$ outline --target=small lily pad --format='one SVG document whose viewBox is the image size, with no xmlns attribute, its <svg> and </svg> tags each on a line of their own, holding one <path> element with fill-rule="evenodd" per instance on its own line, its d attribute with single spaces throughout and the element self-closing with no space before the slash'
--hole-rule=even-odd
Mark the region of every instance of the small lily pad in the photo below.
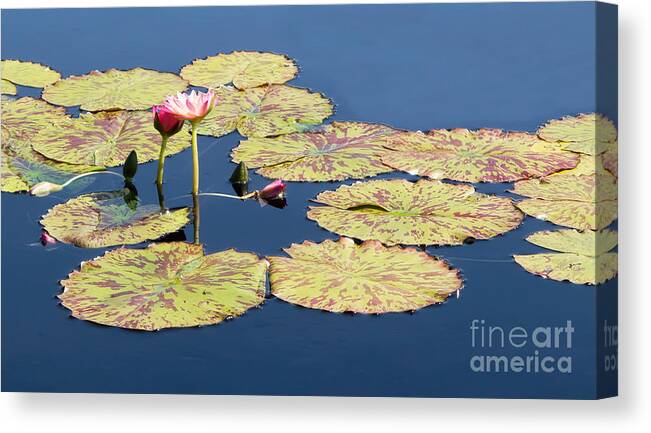
<svg viewBox="0 0 651 433">
<path fill-rule="evenodd" d="M 121 190 L 114 192 L 92 193 L 74 198 L 65 203 L 54 206 L 41 220 L 41 224 L 48 233 L 59 241 L 86 248 L 96 248 L 120 245 L 136 244 L 150 240 L 156 239 L 180 229 L 188 223 L 190 210 L 186 208 L 162 212 L 158 205 L 141 205 L 133 209 L 126 204 Z"/>
<path fill-rule="evenodd" d="M 386 154 L 381 160 L 389 166 L 416 175 L 424 176 L 435 179 L 448 179 L 469 182 L 508 182 L 535 177 L 540 177 L 575 167 L 579 161 L 579 156 L 550 146 L 535 135 L 522 132 L 507 132 L 497 129 L 482 129 L 475 131 L 464 129 L 432 130 L 427 133 L 417 132 L 405 132 L 392 136 L 385 147 L 394 150 Z"/>
<path fill-rule="evenodd" d="M 65 290 L 59 296 L 63 306 L 70 310 L 76 318 L 114 327 L 151 331 L 169 328 L 201 326 L 215 324 L 243 314 L 264 301 L 267 262 L 258 258 L 255 254 L 243 253 L 231 250 L 205 255 L 201 245 L 178 242 L 152 244 L 144 249 L 119 248 L 89 262 L 82 263 L 80 270 L 72 272 L 61 284 Z"/>
<path fill-rule="evenodd" d="M 251 138 L 241 143 L 230 155 L 235 162 L 245 161 L 248 166 L 258 168 L 257 172 L 266 177 L 283 179 L 293 181 L 331 181 L 352 178 L 362 178 L 392 171 L 392 169 L 382 163 L 381 156 L 387 152 L 384 146 L 388 138 L 400 132 L 384 125 L 356 122 L 334 122 L 313 132 L 295 133 L 272 138 Z"/>
<path fill-rule="evenodd" d="M 539 219 L 549 221 L 555 224 L 582 230 L 586 229 L 597 230 L 607 227 L 617 218 L 617 183 L 615 177 L 609 174 L 597 174 L 576 176 L 569 174 L 559 174 L 540 179 L 533 179 L 517 182 L 512 192 L 530 198 L 516 203 L 517 207 L 527 214 Z"/>
<path fill-rule="evenodd" d="M 539 246 L 559 252 L 527 255 L 514 255 L 515 261 L 529 272 L 538 275 L 558 281 L 569 281 L 576 284 L 600 284 L 614 277 L 617 273 L 617 252 L 610 252 L 617 244 L 617 232 L 610 230 L 605 230 L 598 232 L 588 230 L 583 232 L 572 230 L 560 230 L 556 231 L 538 232 L 527 237 L 527 241 Z"/>
<path fill-rule="evenodd" d="M 237 51 L 227 54 L 222 53 L 202 59 L 198 59 L 181 69 L 181 76 L 193 85 L 209 88 L 216 88 L 232 83 L 237 89 L 246 89 L 271 84 L 282 84 L 294 78 L 298 73 L 298 68 L 294 61 L 286 56 L 265 52 Z"/>
<path fill-rule="evenodd" d="M 51 105 L 44 101 L 28 97 L 24 97 L 19 99 L 7 100 L 2 100 L 1 104 L 2 112 L 2 124 L 3 134 L 7 134 L 12 137 L 26 140 L 31 138 L 43 129 L 60 123 L 69 119 L 65 112 L 64 108 Z"/>
<path fill-rule="evenodd" d="M 77 118 L 71 118 L 63 125 L 45 129 L 34 138 L 33 146 L 36 151 L 51 159 L 69 163 L 109 166 L 121 166 L 132 150 L 136 150 L 140 162 L 146 162 L 158 158 L 161 144 L 161 137 L 154 127 L 150 113 L 145 111 L 114 111 L 112 112 L 86 113 Z M 188 128 L 184 125 L 184 131 L 169 138 L 166 151 L 167 156 L 180 152 L 191 145 L 191 138 Z"/>
<path fill-rule="evenodd" d="M 271 85 L 242 90 L 238 90 L 232 87 L 222 87 L 215 89 L 217 104 L 201 123 L 198 133 L 219 137 L 237 130 L 241 135 L 249 137 L 266 137 L 303 131 L 320 124 L 333 113 L 333 107 L 329 99 L 319 93 L 314 93 L 308 90 L 284 85 Z"/>
<path fill-rule="evenodd" d="M 597 113 L 589 113 L 576 116 L 569 116 L 559 119 L 550 121 L 538 130 L 538 135 L 546 141 L 559 144 L 562 149 L 569 150 L 576 152 L 593 155 L 597 155 L 609 150 L 617 147 L 617 132 L 614 123 L 602 115 Z"/>
<path fill-rule="evenodd" d="M 7 80 L 1 78 L 0 83 L 0 92 L 1 94 L 12 95 L 16 95 L 17 93 L 17 89 L 15 85 L 11 82 Z"/>
<path fill-rule="evenodd" d="M 310 207 L 307 217 L 326 229 L 335 233 L 364 240 L 378 240 L 387 245 L 403 244 L 420 245 L 460 245 L 468 238 L 479 239 L 488 239 L 516 228 L 523 219 L 522 213 L 516 209 L 510 199 L 478 193 L 471 185 L 443 183 L 439 181 L 422 179 L 415 183 L 400 179 L 359 182 L 350 186 L 344 185 L 333 191 L 326 191 L 319 194 L 314 200 L 327 206 Z"/>
<path fill-rule="evenodd" d="M 15 84 L 31 87 L 42 88 L 60 79 L 60 74 L 49 67 L 38 63 L 26 62 L 15 60 L 2 60 L 1 65 L 1 74 L 3 80 L 7 80 Z"/>
<path fill-rule="evenodd" d="M 339 241 L 327 240 L 318 244 L 308 241 L 294 245 L 284 250 L 290 257 L 269 257 L 271 294 L 288 302 L 306 307 L 340 313 L 349 312 L 374 314 L 411 311 L 443 302 L 452 294 L 461 289 L 463 283 L 458 271 L 449 267 L 447 263 L 414 248 L 386 247 L 376 241 L 367 241 L 357 246 L 350 238 L 340 238 Z"/>
<path fill-rule="evenodd" d="M 46 87 L 43 93 L 43 99 L 55 105 L 68 106 L 79 106 L 83 110 L 89 111 L 112 110 L 145 110 L 154 105 L 162 103 L 167 95 L 184 91 L 188 85 L 187 81 L 174 74 L 139 68 L 125 70 L 111 69 L 105 72 L 94 71 L 82 76 L 71 76 Z"/>
</svg>

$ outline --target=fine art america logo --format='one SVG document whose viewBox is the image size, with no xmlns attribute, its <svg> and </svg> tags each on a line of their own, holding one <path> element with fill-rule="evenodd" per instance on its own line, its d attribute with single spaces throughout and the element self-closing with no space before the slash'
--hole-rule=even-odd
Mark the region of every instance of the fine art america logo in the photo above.
<svg viewBox="0 0 651 433">
<path fill-rule="evenodd" d="M 542 326 L 531 328 L 521 326 L 507 327 L 497 326 L 489 324 L 484 319 L 473 319 L 470 326 L 471 345 L 476 352 L 470 357 L 470 367 L 472 371 L 480 373 L 572 373 L 572 358 L 570 354 L 573 343 L 572 339 L 575 330 L 570 320 L 558 326 Z"/>
</svg>

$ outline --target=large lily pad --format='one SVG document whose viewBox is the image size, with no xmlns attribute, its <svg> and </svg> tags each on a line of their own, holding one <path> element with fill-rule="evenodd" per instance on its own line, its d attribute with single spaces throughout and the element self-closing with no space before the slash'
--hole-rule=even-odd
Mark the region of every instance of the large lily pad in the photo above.
<svg viewBox="0 0 651 433">
<path fill-rule="evenodd" d="M 136 244 L 150 240 L 156 239 L 162 236 L 179 230 L 189 222 L 189 208 L 184 208 L 162 212 L 158 205 L 141 205 L 132 210 L 125 202 L 122 191 L 115 192 L 93 193 L 74 198 L 65 203 L 54 206 L 41 220 L 41 224 L 48 233 L 59 241 L 86 248 L 95 248 L 119 245 Z"/>
<path fill-rule="evenodd" d="M 379 313 L 413 311 L 429 305 L 441 303 L 462 287 L 462 281 L 457 270 L 450 268 L 445 262 L 413 248 L 387 247 L 376 241 L 367 241 L 358 246 L 350 238 L 341 238 L 337 241 L 327 240 L 319 244 L 306 241 L 301 244 L 295 244 L 284 250 L 290 257 L 269 257 L 271 294 L 288 302 L 306 307 L 336 312 Z"/>
<path fill-rule="evenodd" d="M 34 149 L 49 158 L 64 162 L 110 166 L 122 165 L 131 151 L 136 149 L 140 163 L 158 158 L 161 144 L 161 137 L 154 127 L 150 113 L 145 111 L 114 111 L 112 112 L 86 113 L 68 120 L 65 125 L 45 129 L 34 138 L 33 145 Z M 166 149 L 167 156 L 177 153 L 191 145 L 191 138 L 187 127 L 182 132 L 170 137 Z"/>
<path fill-rule="evenodd" d="M 12 95 L 16 95 L 17 93 L 17 89 L 15 85 L 11 82 L 7 80 L 1 78 L 0 83 L 0 92 L 1 94 Z"/>
<path fill-rule="evenodd" d="M 610 149 L 600 155 L 602 161 L 603 167 L 616 177 L 618 176 L 618 149 Z"/>
<path fill-rule="evenodd" d="M 561 230 L 557 231 L 538 232 L 527 237 L 527 241 L 539 246 L 559 252 L 527 255 L 514 255 L 514 260 L 529 272 L 548 278 L 559 281 L 567 280 L 576 284 L 600 284 L 614 277 L 617 273 L 617 252 L 610 252 L 617 244 L 617 232 L 610 230 L 596 232 L 588 230 L 583 232 L 572 230 Z"/>
<path fill-rule="evenodd" d="M 298 72 L 298 68 L 294 61 L 287 56 L 264 52 L 237 51 L 227 54 L 221 53 L 215 56 L 210 56 L 204 59 L 198 59 L 181 69 L 181 76 L 193 85 L 211 88 L 217 88 L 231 83 L 238 89 L 252 88 L 268 84 L 282 84 L 294 78 Z"/>
<path fill-rule="evenodd" d="M 172 242 L 155 244 L 143 249 L 119 248 L 89 262 L 82 263 L 80 270 L 72 272 L 66 280 L 60 281 L 65 290 L 59 297 L 65 307 L 69 309 L 76 318 L 115 327 L 151 331 L 166 328 L 211 325 L 244 314 L 246 310 L 264 302 L 267 262 L 250 253 L 243 253 L 230 250 L 204 256 L 202 245 Z"/>
<path fill-rule="evenodd" d="M 94 71 L 82 76 L 71 76 L 46 87 L 43 93 L 43 99 L 56 105 L 69 106 L 78 106 L 85 111 L 116 110 L 120 109 L 131 110 L 143 110 L 163 102 L 166 96 L 186 90 L 188 83 L 177 75 L 140 68 L 125 70 L 111 69 L 105 72 Z"/>
<path fill-rule="evenodd" d="M 2 124 L 3 134 L 9 134 L 9 136 L 26 140 L 31 138 L 43 129 L 60 123 L 69 119 L 65 112 L 64 108 L 51 105 L 44 101 L 28 97 L 24 97 L 19 99 L 7 100 L 2 100 L 1 104 L 2 112 Z"/>
<path fill-rule="evenodd" d="M 538 130 L 538 135 L 546 141 L 559 144 L 561 148 L 585 154 L 596 155 L 617 147 L 617 132 L 615 126 L 610 120 L 598 113 L 589 113 L 576 116 L 569 116 L 559 119 L 550 121 Z"/>
<path fill-rule="evenodd" d="M 598 230 L 606 227 L 617 218 L 617 183 L 615 177 L 609 174 L 597 174 L 576 176 L 569 174 L 557 174 L 546 178 L 525 180 L 516 183 L 513 192 L 530 198 L 517 203 L 518 208 L 527 214 L 542 220 L 547 220 L 558 225 L 580 229 Z"/>
<path fill-rule="evenodd" d="M 258 173 L 266 177 L 297 181 L 331 181 L 352 178 L 362 178 L 388 172 L 393 170 L 381 162 L 381 156 L 387 151 L 383 146 L 390 137 L 400 132 L 384 125 L 356 122 L 334 122 L 316 131 L 284 135 L 274 138 L 252 138 L 242 142 L 230 155 L 235 162 L 243 161 L 250 167 L 259 168 Z"/>
<path fill-rule="evenodd" d="M 199 129 L 199 133 L 218 137 L 237 130 L 241 135 L 249 137 L 265 137 L 303 131 L 320 124 L 333 113 L 333 107 L 330 101 L 323 95 L 304 89 L 283 85 L 271 85 L 242 90 L 238 90 L 232 87 L 223 87 L 215 89 L 217 104 L 203 121 Z"/>
<path fill-rule="evenodd" d="M 26 62 L 15 60 L 2 60 L 1 65 L 1 74 L 3 80 L 7 80 L 15 84 L 31 87 L 41 88 L 55 82 L 61 78 L 60 74 L 49 67 L 38 63 Z"/>
<path fill-rule="evenodd" d="M 575 167 L 579 161 L 578 155 L 550 146 L 535 135 L 522 132 L 507 132 L 497 129 L 482 129 L 475 131 L 464 129 L 432 130 L 427 133 L 417 132 L 404 132 L 391 137 L 387 144 L 388 149 L 393 149 L 381 159 L 388 166 L 417 175 L 438 179 L 442 178 L 470 182 L 508 182 L 535 177 L 545 176 L 558 171 Z"/>
<path fill-rule="evenodd" d="M 349 186 L 344 185 L 334 191 L 326 191 L 319 194 L 315 201 L 328 206 L 310 207 L 307 216 L 325 229 L 339 234 L 364 240 L 378 240 L 387 245 L 402 244 L 427 245 L 459 245 L 469 238 L 488 239 L 516 228 L 524 216 L 513 205 L 510 199 L 478 193 L 472 186 L 463 184 L 455 185 L 432 180 L 422 179 L 415 183 L 400 179 L 359 182 Z"/>
</svg>

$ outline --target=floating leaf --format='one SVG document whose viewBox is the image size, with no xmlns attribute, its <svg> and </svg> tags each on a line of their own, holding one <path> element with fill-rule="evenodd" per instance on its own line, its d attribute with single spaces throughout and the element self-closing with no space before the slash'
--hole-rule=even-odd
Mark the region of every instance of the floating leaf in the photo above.
<svg viewBox="0 0 651 433">
<path fill-rule="evenodd" d="M 382 161 L 390 167 L 417 175 L 438 179 L 448 179 L 469 182 L 509 182 L 522 179 L 545 176 L 558 171 L 575 167 L 579 159 L 578 155 L 555 148 L 534 135 L 522 132 L 507 132 L 497 129 L 482 129 L 475 131 L 464 129 L 432 130 L 427 133 L 417 132 L 405 132 L 392 136 L 385 147 L 394 150 L 383 156 Z"/>
<path fill-rule="evenodd" d="M 617 148 L 617 132 L 613 123 L 608 119 L 600 114 L 591 113 L 589 114 L 581 114 L 577 116 L 568 116 L 561 119 L 550 121 L 538 130 L 538 135 L 543 139 L 549 142 L 555 143 L 559 143 L 563 149 L 586 154 L 595 155 L 600 154 L 607 150 Z"/>
<path fill-rule="evenodd" d="M 516 183 L 513 192 L 523 196 L 532 197 L 516 203 L 517 207 L 527 214 L 542 220 L 547 220 L 558 225 L 580 229 L 598 230 L 606 227 L 617 218 L 617 186 L 616 179 L 611 174 L 597 174 L 576 176 L 568 174 L 557 174 L 546 178 L 521 181 Z"/>
<path fill-rule="evenodd" d="M 287 56 L 263 52 L 236 51 L 231 53 L 218 55 L 196 60 L 181 69 L 181 76 L 193 85 L 211 88 L 215 88 L 232 83 L 238 89 L 252 88 L 268 84 L 282 84 L 294 78 L 298 72 L 298 68 L 292 59 Z"/>
<path fill-rule="evenodd" d="M 614 277 L 617 273 L 617 253 L 609 251 L 617 245 L 617 232 L 610 230 L 606 230 L 598 232 L 590 231 L 561 230 L 559 231 L 538 232 L 527 237 L 527 241 L 539 246 L 556 251 L 561 253 L 551 253 L 527 255 L 514 255 L 514 260 L 529 272 L 538 275 L 558 281 L 568 280 L 576 284 L 600 284 Z"/>
<path fill-rule="evenodd" d="M 387 247 L 376 241 L 367 241 L 358 246 L 350 238 L 341 238 L 337 241 L 327 240 L 319 244 L 306 241 L 301 244 L 295 244 L 284 250 L 290 257 L 269 257 L 271 294 L 288 302 L 310 308 L 319 309 L 335 312 L 380 313 L 412 311 L 429 305 L 441 303 L 462 287 L 462 281 L 457 270 L 450 268 L 445 262 L 413 248 Z"/>
<path fill-rule="evenodd" d="M 244 141 L 230 154 L 235 162 L 243 161 L 252 167 L 259 167 L 258 173 L 269 178 L 278 178 L 294 181 L 331 181 L 352 178 L 361 178 L 387 172 L 393 170 L 381 162 L 381 156 L 387 151 L 383 146 L 389 137 L 400 132 L 384 125 L 355 122 L 334 122 L 315 131 L 285 135 L 274 138 L 254 138 Z"/>
<path fill-rule="evenodd" d="M 41 88 L 57 81 L 61 77 L 59 73 L 44 65 L 36 63 L 13 60 L 2 60 L 1 64 L 2 68 L 1 74 L 3 80 L 7 80 L 15 84 L 31 87 Z"/>
<path fill-rule="evenodd" d="M 472 186 L 461 184 L 457 185 L 422 179 L 415 183 L 400 179 L 359 182 L 350 186 L 344 185 L 333 191 L 326 191 L 319 194 L 315 201 L 328 206 L 310 207 L 307 217 L 326 229 L 339 234 L 364 240 L 378 240 L 387 245 L 402 244 L 427 245 L 459 245 L 469 238 L 488 239 L 516 228 L 524 217 L 513 205 L 510 199 L 477 193 Z"/>
<path fill-rule="evenodd" d="M 116 327 L 151 331 L 166 328 L 211 325 L 244 314 L 246 310 L 264 302 L 267 262 L 259 259 L 256 255 L 229 250 L 204 256 L 203 246 L 178 242 L 170 242 L 151 245 L 144 249 L 119 248 L 89 262 L 82 263 L 81 269 L 70 274 L 66 280 L 60 281 L 65 291 L 59 295 L 63 305 L 71 311 L 73 316 L 79 319 Z"/>
<path fill-rule="evenodd" d="M 142 205 L 133 210 L 125 203 L 123 191 L 115 192 L 93 193 L 74 198 L 65 203 L 54 206 L 41 220 L 44 229 L 59 241 L 86 248 L 97 248 L 118 245 L 136 244 L 149 240 L 157 239 L 164 235 L 177 231 L 188 223 L 189 209 L 185 208 L 161 213 L 159 205 Z"/>
<path fill-rule="evenodd" d="M 187 88 L 188 82 L 177 76 L 178 75 L 139 68 L 125 70 L 111 69 L 105 72 L 94 71 L 82 76 L 71 76 L 46 87 L 43 93 L 43 99 L 56 105 L 69 106 L 78 106 L 85 111 L 116 110 L 120 109 L 131 110 L 144 110 L 162 102 L 168 95 L 183 91 Z"/>
<path fill-rule="evenodd" d="M 313 93 L 306 89 L 297 88 L 283 85 L 271 85 L 239 91 L 231 87 L 223 87 L 215 89 L 217 104 L 200 125 L 199 133 L 219 137 L 237 130 L 241 135 L 251 137 L 265 137 L 302 131 L 319 124 L 333 113 L 333 107 L 329 100 L 319 93 Z"/>
<path fill-rule="evenodd" d="M 3 134 L 7 134 L 12 137 L 26 140 L 31 138 L 43 129 L 70 119 L 65 113 L 65 109 L 61 107 L 55 107 L 41 100 L 27 97 L 11 100 L 2 100 L 1 106 L 2 110 L 2 124 Z"/>
<path fill-rule="evenodd" d="M 601 156 L 603 167 L 616 177 L 618 176 L 618 149 L 611 149 L 604 152 Z"/>
<path fill-rule="evenodd" d="M 1 78 L 0 83 L 0 93 L 3 94 L 12 95 L 16 95 L 17 93 L 17 89 L 15 85 L 9 81 Z"/>
<path fill-rule="evenodd" d="M 154 127 L 150 113 L 145 111 L 115 111 L 111 112 L 86 113 L 77 118 L 71 118 L 62 126 L 44 129 L 34 140 L 33 145 L 34 149 L 49 158 L 64 162 L 112 166 L 122 165 L 132 150 L 136 150 L 141 163 L 158 158 L 161 144 L 161 137 Z M 191 138 L 185 125 L 185 132 L 170 137 L 166 149 L 166 156 L 177 153 L 191 145 Z"/>
<path fill-rule="evenodd" d="M 1 189 L 4 192 L 24 192 L 30 189 L 30 185 L 15 172 L 9 163 L 9 156 L 5 152 L 3 146 L 2 150 L 1 165 L 0 169 Z"/>
</svg>

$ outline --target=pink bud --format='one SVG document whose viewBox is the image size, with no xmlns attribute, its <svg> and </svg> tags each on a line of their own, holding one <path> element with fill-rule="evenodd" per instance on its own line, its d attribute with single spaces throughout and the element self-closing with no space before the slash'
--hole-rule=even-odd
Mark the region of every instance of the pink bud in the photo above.
<svg viewBox="0 0 651 433">
<path fill-rule="evenodd" d="M 42 230 L 40 238 L 40 243 L 44 246 L 46 246 L 53 245 L 57 243 L 56 239 L 49 234 L 46 230 Z"/>
<path fill-rule="evenodd" d="M 284 192 L 286 188 L 286 184 L 281 180 L 276 180 L 266 186 L 258 192 L 258 198 L 267 201 L 271 200 L 280 199 L 284 197 Z"/>
<path fill-rule="evenodd" d="M 61 191 L 64 187 L 61 185 L 49 182 L 41 182 L 34 185 L 29 191 L 31 195 L 39 197 L 43 197 L 55 192 Z"/>
<path fill-rule="evenodd" d="M 169 137 L 179 132 L 183 128 L 184 121 L 179 119 L 163 105 L 157 105 L 152 108 L 155 129 L 163 136 Z"/>
</svg>

